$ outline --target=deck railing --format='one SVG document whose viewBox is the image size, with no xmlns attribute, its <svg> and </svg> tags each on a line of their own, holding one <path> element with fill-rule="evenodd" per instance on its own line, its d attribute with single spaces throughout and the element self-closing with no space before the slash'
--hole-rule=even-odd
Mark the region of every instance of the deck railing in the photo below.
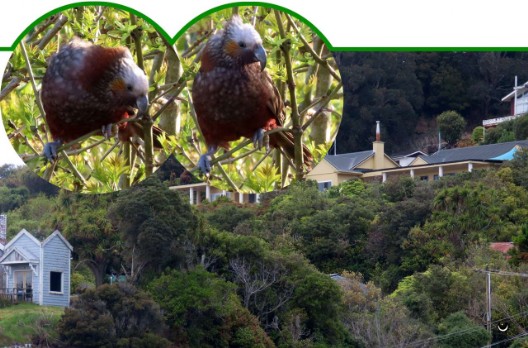
<svg viewBox="0 0 528 348">
<path fill-rule="evenodd" d="M 9 288 L 0 288 L 0 298 L 8 301 L 12 303 L 25 302 L 33 302 L 33 293 L 32 289 Z"/>
</svg>

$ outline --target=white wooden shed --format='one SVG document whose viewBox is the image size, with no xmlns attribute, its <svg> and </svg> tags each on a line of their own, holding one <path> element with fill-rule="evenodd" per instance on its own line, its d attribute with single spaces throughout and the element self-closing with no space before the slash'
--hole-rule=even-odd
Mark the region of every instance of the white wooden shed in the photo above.
<svg viewBox="0 0 528 348">
<path fill-rule="evenodd" d="M 69 306 L 70 298 L 71 253 L 73 248 L 57 229 L 51 235 L 41 242 L 30 233 L 23 229 L 0 250 L 0 272 L 4 272 L 4 284 L 0 284 L 1 291 L 17 296 L 19 300 L 31 301 L 40 305 Z"/>
</svg>

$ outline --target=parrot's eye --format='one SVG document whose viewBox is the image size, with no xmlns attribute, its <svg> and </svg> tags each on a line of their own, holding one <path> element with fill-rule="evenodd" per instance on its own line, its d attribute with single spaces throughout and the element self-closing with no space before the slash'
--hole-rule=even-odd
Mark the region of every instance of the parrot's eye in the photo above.
<svg viewBox="0 0 528 348">
<path fill-rule="evenodd" d="M 242 42 L 242 41 L 238 43 L 239 47 L 243 48 L 247 47 L 246 46 L 245 42 Z"/>
<path fill-rule="evenodd" d="M 127 85 L 126 87 L 128 91 L 132 91 L 133 89 L 132 85 Z"/>
</svg>

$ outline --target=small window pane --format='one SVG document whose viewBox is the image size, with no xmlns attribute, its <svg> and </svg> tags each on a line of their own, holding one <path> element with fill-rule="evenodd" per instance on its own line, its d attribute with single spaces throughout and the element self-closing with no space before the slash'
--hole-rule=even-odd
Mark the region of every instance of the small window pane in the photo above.
<svg viewBox="0 0 528 348">
<path fill-rule="evenodd" d="M 50 272 L 50 291 L 53 292 L 62 292 L 62 273 L 60 272 L 52 272 L 54 271 Z"/>
<path fill-rule="evenodd" d="M 327 190 L 332 186 L 332 182 L 330 181 L 326 181 L 324 182 L 318 182 L 318 187 L 319 191 L 323 191 Z"/>
</svg>

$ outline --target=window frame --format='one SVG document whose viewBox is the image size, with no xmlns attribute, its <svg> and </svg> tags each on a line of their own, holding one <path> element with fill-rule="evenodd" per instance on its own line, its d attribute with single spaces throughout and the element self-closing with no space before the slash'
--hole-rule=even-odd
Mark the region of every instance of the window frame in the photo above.
<svg viewBox="0 0 528 348">
<path fill-rule="evenodd" d="M 64 291 L 63 286 L 63 272 L 61 271 L 50 271 L 49 276 L 49 292 L 55 294 L 63 294 Z M 59 276 L 59 282 L 58 284 L 60 289 L 59 291 L 55 290 L 52 290 L 52 278 L 53 280 L 52 274 L 58 274 Z"/>
</svg>

